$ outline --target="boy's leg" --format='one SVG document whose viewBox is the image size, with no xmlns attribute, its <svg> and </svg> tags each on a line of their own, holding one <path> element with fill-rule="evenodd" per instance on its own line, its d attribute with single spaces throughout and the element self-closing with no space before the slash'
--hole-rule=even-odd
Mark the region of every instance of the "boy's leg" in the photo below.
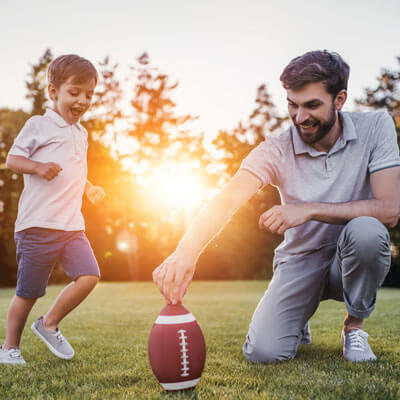
<svg viewBox="0 0 400 400">
<path fill-rule="evenodd" d="M 52 307 L 46 314 L 43 319 L 43 325 L 48 330 L 55 330 L 62 319 L 75 308 L 84 300 L 97 284 L 100 275 L 98 265 L 92 250 L 90 244 L 83 231 L 74 231 L 65 233 L 66 241 L 61 257 L 61 264 L 64 270 L 73 281 L 60 293 Z"/>
<path fill-rule="evenodd" d="M 57 241 L 49 240 L 49 233 L 54 231 L 40 228 L 30 228 L 25 230 L 15 233 L 16 255 L 18 266 L 18 275 L 17 280 L 16 295 L 11 301 L 8 312 L 7 332 L 7 336 L 3 346 L 3 350 L 10 348 L 19 348 L 21 336 L 28 316 L 37 299 L 45 295 L 47 283 L 54 264 L 60 251 L 60 245 Z"/>
<path fill-rule="evenodd" d="M 13 297 L 8 310 L 6 339 L 3 345 L 2 344 L 2 349 L 7 350 L 11 348 L 19 349 L 21 336 L 26 323 L 26 321 L 31 310 L 37 299 L 29 299 L 21 297 L 17 295 Z"/>
<path fill-rule="evenodd" d="M 79 277 L 63 289 L 48 312 L 43 316 L 43 325 L 46 330 L 52 331 L 56 330 L 60 321 L 83 301 L 93 289 L 96 285 L 98 281 L 98 276 L 90 275 L 84 275 Z"/>
<path fill-rule="evenodd" d="M 318 307 L 323 289 L 325 285 L 330 262 L 335 251 L 334 246 L 332 249 L 319 251 L 301 258 L 299 257 L 278 264 L 276 268 L 268 289 L 255 310 L 243 348 L 244 355 L 250 361 L 268 363 L 293 359 L 295 355 L 302 336 L 302 332 L 306 323 Z"/>
</svg>

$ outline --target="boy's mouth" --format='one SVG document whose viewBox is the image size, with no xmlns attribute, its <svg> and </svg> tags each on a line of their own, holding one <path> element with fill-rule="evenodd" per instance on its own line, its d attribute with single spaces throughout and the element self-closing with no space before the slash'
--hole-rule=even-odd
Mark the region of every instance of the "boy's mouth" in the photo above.
<svg viewBox="0 0 400 400">
<path fill-rule="evenodd" d="M 81 108 L 71 108 L 71 113 L 74 119 L 79 119 L 83 114 L 85 110 Z"/>
</svg>

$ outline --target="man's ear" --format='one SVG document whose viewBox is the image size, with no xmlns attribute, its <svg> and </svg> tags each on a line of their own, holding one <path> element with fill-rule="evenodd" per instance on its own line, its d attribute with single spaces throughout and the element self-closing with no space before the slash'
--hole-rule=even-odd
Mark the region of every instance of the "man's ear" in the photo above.
<svg viewBox="0 0 400 400">
<path fill-rule="evenodd" d="M 49 96 L 52 101 L 56 101 L 57 100 L 58 92 L 57 88 L 52 84 L 50 83 L 48 86 L 48 90 Z"/>
<path fill-rule="evenodd" d="M 334 102 L 336 110 L 339 111 L 342 109 L 346 101 L 347 97 L 347 91 L 344 89 L 342 89 L 336 96 Z"/>
</svg>

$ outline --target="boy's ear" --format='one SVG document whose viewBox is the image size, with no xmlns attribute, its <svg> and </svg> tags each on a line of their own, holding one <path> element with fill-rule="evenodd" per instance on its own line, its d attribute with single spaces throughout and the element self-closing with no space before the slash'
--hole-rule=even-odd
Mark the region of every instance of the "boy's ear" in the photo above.
<svg viewBox="0 0 400 400">
<path fill-rule="evenodd" d="M 48 90 L 49 96 L 52 101 L 56 101 L 57 100 L 57 96 L 58 92 L 56 87 L 52 84 L 50 83 L 48 86 Z"/>
</svg>

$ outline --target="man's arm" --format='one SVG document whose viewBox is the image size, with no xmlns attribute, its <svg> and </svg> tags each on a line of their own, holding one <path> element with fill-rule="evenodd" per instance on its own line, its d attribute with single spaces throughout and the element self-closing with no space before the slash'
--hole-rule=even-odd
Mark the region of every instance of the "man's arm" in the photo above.
<svg viewBox="0 0 400 400">
<path fill-rule="evenodd" d="M 246 170 L 239 170 L 236 174 L 217 196 L 215 196 L 198 214 L 184 235 L 174 252 L 157 268 L 153 271 L 153 280 L 158 286 L 161 292 L 167 301 L 171 303 L 171 297 L 170 293 L 172 284 L 174 285 L 172 303 L 176 303 L 181 301 L 192 279 L 194 272 L 196 263 L 199 256 L 209 242 L 220 230 L 228 221 L 235 211 L 245 203 L 256 193 L 261 186 L 261 180 Z"/>
<path fill-rule="evenodd" d="M 58 164 L 52 162 L 44 163 L 31 160 L 23 156 L 9 154 L 7 157 L 6 164 L 7 168 L 8 168 L 15 172 L 25 174 L 36 174 L 45 179 L 51 180 L 57 176 L 62 169 Z"/>
<path fill-rule="evenodd" d="M 385 226 L 391 228 L 397 225 L 400 211 L 400 167 L 393 167 L 373 173 L 370 177 L 371 189 L 373 198 L 372 199 L 333 204 L 321 203 L 311 203 L 312 209 L 312 219 L 333 224 L 344 224 L 354 218 L 361 216 L 370 216 L 375 218 L 382 222 Z"/>
<path fill-rule="evenodd" d="M 396 226 L 398 221 L 400 210 L 400 167 L 392 167 L 371 174 L 370 181 L 373 199 L 353 201 L 344 203 L 309 203 L 291 204 L 273 207 L 262 215 L 259 221 L 259 225 L 275 233 L 283 234 L 288 229 L 299 225 L 310 220 L 315 220 L 331 224 L 345 224 L 352 219 L 361 216 L 370 216 L 376 218 L 389 228 Z"/>
</svg>

